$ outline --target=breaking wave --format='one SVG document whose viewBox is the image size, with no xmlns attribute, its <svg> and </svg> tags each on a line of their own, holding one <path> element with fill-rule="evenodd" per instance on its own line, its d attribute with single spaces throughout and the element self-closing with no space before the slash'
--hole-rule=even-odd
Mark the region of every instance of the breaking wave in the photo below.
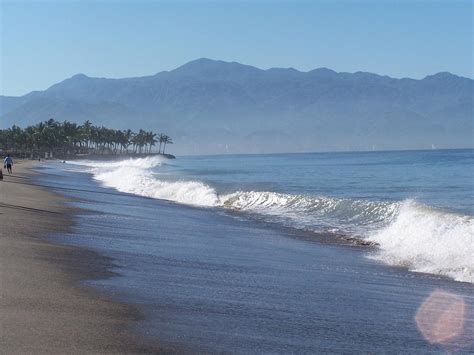
<svg viewBox="0 0 474 355">
<path fill-rule="evenodd" d="M 168 181 L 153 169 L 165 163 L 165 159 L 157 157 L 113 162 L 97 162 L 83 161 L 76 164 L 89 166 L 94 177 L 106 187 L 114 188 L 122 192 L 196 206 L 225 208 L 244 212 L 271 222 L 294 228 L 317 232 L 326 232 L 356 237 L 379 246 L 368 256 L 391 265 L 402 266 L 414 271 L 447 276 L 459 281 L 474 283 L 474 220 L 472 216 L 462 215 L 429 207 L 412 200 L 400 201 L 381 201 L 342 199 L 325 196 L 298 195 L 266 191 L 242 191 L 221 195 L 211 186 L 200 181 Z"/>
<path fill-rule="evenodd" d="M 397 209 L 397 204 L 390 202 L 379 202 L 363 200 L 340 199 L 322 196 L 316 196 L 296 195 L 272 192 L 265 192 L 253 191 L 247 192 L 242 191 L 223 196 L 219 199 L 224 207 L 257 213 L 268 216 L 283 217 L 290 222 L 286 226 L 292 226 L 296 223 L 300 229 L 312 230 L 338 232 L 359 234 L 368 227 L 372 228 L 382 225 L 393 216 Z"/>
<path fill-rule="evenodd" d="M 386 227 L 370 233 L 367 237 L 380 245 L 379 249 L 373 257 L 392 265 L 404 266 L 413 271 L 444 275 L 459 281 L 474 283 L 474 217 L 461 215 L 432 208 L 410 200 L 401 202 L 398 208 L 398 212 Z"/>
<path fill-rule="evenodd" d="M 180 181 L 173 182 L 160 180 L 159 175 L 151 169 L 166 164 L 166 158 L 156 157 L 124 160 L 116 162 L 77 161 L 73 164 L 91 167 L 90 171 L 96 180 L 101 182 L 103 186 L 113 188 L 119 191 L 147 197 L 174 201 L 180 203 L 201 206 L 216 206 L 218 203 L 218 198 L 216 192 L 210 187 L 203 183 L 196 181 L 188 181 L 184 182 Z"/>
</svg>

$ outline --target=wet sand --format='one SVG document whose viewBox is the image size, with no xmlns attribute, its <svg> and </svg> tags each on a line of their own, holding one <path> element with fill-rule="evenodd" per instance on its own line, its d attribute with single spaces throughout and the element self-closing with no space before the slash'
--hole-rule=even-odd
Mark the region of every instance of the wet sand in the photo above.
<svg viewBox="0 0 474 355">
<path fill-rule="evenodd" d="M 111 275 L 110 269 L 113 261 L 96 253 L 82 248 L 55 245 L 43 239 L 48 233 L 66 231 L 72 224 L 72 208 L 66 206 L 64 198 L 25 182 L 35 181 L 35 174 L 28 169 L 40 162 L 19 161 L 14 167 L 14 176 L 4 175 L 4 180 L 0 182 L 0 286 L 1 290 L 0 307 L 0 348 L 2 353 L 116 353 L 159 352 L 158 347 L 144 346 L 141 339 L 134 338 L 127 329 L 141 318 L 139 313 L 129 306 L 115 302 L 81 285 L 80 280 L 104 278 Z"/>
<path fill-rule="evenodd" d="M 331 243 L 323 235 L 321 240 L 306 240 L 294 231 L 226 212 L 215 208 L 199 208 L 157 199 L 122 193 L 103 186 L 82 170 L 57 164 L 43 170 L 39 182 L 73 199 L 79 199 L 74 205 L 83 209 L 75 217 L 76 223 L 69 233 L 51 237 L 55 243 L 85 247 L 111 257 L 117 264 L 121 277 L 94 281 L 89 284 L 123 302 L 136 305 L 145 316 L 144 320 L 135 324 L 137 332 L 154 339 L 161 345 L 191 353 L 441 353 L 448 351 L 472 352 L 472 285 L 429 274 L 413 273 L 403 268 L 395 268 L 365 257 L 372 249 L 351 246 L 341 242 Z M 439 305 L 450 298 L 456 301 L 451 311 L 438 318 L 433 311 L 452 308 Z M 445 295 L 429 307 L 424 304 L 441 290 Z M 425 310 L 420 318 L 418 309 Z M 436 340 L 426 341 L 435 334 Z"/>
<path fill-rule="evenodd" d="M 5 353 L 127 353 L 165 351 L 157 348 L 142 348 L 143 339 L 130 337 L 129 329 L 166 347 L 166 352 L 237 353 L 409 353 L 472 352 L 472 286 L 427 274 L 415 274 L 402 269 L 389 267 L 363 257 L 357 248 L 320 242 L 310 243 L 269 225 L 254 225 L 215 210 L 197 208 L 115 192 L 100 186 L 91 180 L 89 175 L 50 168 L 28 180 L 23 172 L 0 183 L 0 224 L 11 226 L 10 232 L 4 227 L 0 235 L 1 338 L 0 349 Z M 441 290 L 459 302 L 449 317 L 438 317 L 450 326 L 440 328 L 432 310 L 440 308 L 438 302 L 424 304 Z M 84 210 L 75 210 L 64 205 L 65 199 L 30 184 L 39 184 L 66 195 Z M 108 278 L 113 260 L 120 268 L 121 277 Z M 136 305 L 145 317 L 129 306 L 111 301 L 97 290 L 117 300 Z M 93 288 L 80 287 L 80 280 L 98 279 L 87 284 Z M 460 318 L 466 318 L 458 332 L 451 325 L 460 325 Z M 53 232 L 47 239 L 58 244 L 51 244 L 41 237 Z M 432 335 L 445 338 L 427 342 Z M 69 219 L 74 214 L 74 223 Z"/>
</svg>

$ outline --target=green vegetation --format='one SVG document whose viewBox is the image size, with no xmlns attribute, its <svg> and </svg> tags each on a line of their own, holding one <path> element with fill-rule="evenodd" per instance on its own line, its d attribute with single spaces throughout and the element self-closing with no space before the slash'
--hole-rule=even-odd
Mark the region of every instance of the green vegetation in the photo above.
<svg viewBox="0 0 474 355">
<path fill-rule="evenodd" d="M 19 156 L 41 156 L 45 153 L 52 152 L 56 156 L 70 156 L 80 154 L 152 154 L 152 147 L 159 143 L 158 154 L 164 154 L 166 145 L 173 143 L 169 136 L 145 131 L 141 129 L 137 132 L 130 130 L 118 130 L 95 126 L 86 120 L 81 126 L 68 121 L 60 122 L 51 119 L 23 129 L 15 125 L 8 129 L 0 130 L 0 150 L 6 151 Z"/>
</svg>

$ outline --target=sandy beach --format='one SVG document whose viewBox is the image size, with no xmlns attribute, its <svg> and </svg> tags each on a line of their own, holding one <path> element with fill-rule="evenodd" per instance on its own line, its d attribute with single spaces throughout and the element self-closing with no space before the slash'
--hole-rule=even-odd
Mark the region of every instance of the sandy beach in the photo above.
<svg viewBox="0 0 474 355">
<path fill-rule="evenodd" d="M 1 353 L 151 353 L 155 352 L 206 353 L 417 353 L 453 351 L 472 352 L 472 284 L 429 273 L 415 273 L 403 268 L 390 266 L 366 255 L 378 250 L 345 244 L 299 238 L 301 231 L 273 224 L 252 215 L 216 208 L 203 208 L 121 191 L 106 186 L 99 178 L 116 178 L 118 182 L 143 181 L 136 177 L 149 176 L 150 160 L 137 160 L 134 167 L 124 169 L 122 165 L 90 162 L 96 168 L 81 164 L 50 162 L 20 162 L 14 166 L 14 176 L 6 176 L 0 184 L 1 262 Z M 439 294 L 457 302 L 454 309 L 441 318 L 449 327 L 440 327 L 426 301 Z M 221 169 L 218 158 L 209 158 L 206 169 Z M 161 184 L 147 185 L 146 191 L 160 192 Z M 236 157 L 232 157 L 222 163 L 234 166 Z M 158 165 L 156 171 L 174 168 Z M 435 301 L 435 309 L 448 309 L 440 306 Z M 266 165 L 259 159 L 258 169 Z M 435 333 L 427 325 L 435 324 Z M 256 157 L 244 157 L 247 162 Z"/>
<path fill-rule="evenodd" d="M 0 280 L 1 284 L 0 315 L 1 336 L 0 347 L 3 353 L 77 353 L 92 352 L 109 353 L 153 352 L 157 349 L 143 347 L 138 339 L 132 337 L 126 330 L 127 325 L 140 319 L 140 315 L 130 307 L 110 300 L 80 285 L 81 280 L 105 277 L 109 275 L 110 260 L 96 253 L 79 248 L 55 245 L 43 239 L 48 233 L 65 231 L 73 224 L 71 214 L 73 210 L 65 205 L 65 199 L 34 185 L 35 174 L 28 169 L 41 162 L 18 161 L 14 167 L 14 176 L 4 175 L 4 180 L 0 182 L 0 251 L 1 269 Z"/>
<path fill-rule="evenodd" d="M 472 284 L 465 282 L 457 282 L 443 275 L 409 271 L 408 267 L 395 267 L 376 258 L 384 246 L 368 248 L 332 241 L 334 233 L 317 234 L 318 221 L 343 229 L 348 225 L 360 229 L 371 221 L 383 219 L 386 223 L 378 232 L 399 224 L 390 211 L 406 204 L 399 202 L 371 201 L 335 198 L 334 194 L 351 197 L 354 181 L 360 184 L 358 193 L 383 193 L 386 186 L 395 186 L 401 178 L 393 168 L 384 165 L 392 177 L 380 172 L 380 163 L 404 158 L 407 166 L 426 158 L 423 153 L 342 154 L 314 154 L 295 156 L 253 156 L 179 157 L 176 161 L 163 163 L 155 158 L 121 162 L 85 161 L 49 164 L 36 181 L 76 201 L 73 205 L 81 208 L 70 231 L 52 237 L 55 243 L 78 246 L 93 250 L 114 260 L 121 277 L 96 280 L 87 284 L 116 299 L 137 306 L 144 316 L 132 329 L 163 346 L 189 353 L 434 353 L 458 349 L 462 352 L 472 351 Z M 459 305 L 444 318 L 455 319 L 456 331 L 444 331 L 424 304 L 441 290 Z M 456 225 L 460 242 L 464 240 L 465 223 L 446 211 L 441 218 L 420 206 L 409 205 L 402 215 L 424 216 L 438 227 Z M 434 243 L 427 241 L 411 248 L 422 255 Z M 409 240 L 422 236 L 438 236 L 427 230 L 419 234 L 416 223 Z M 411 188 L 412 182 L 386 195 L 405 198 L 399 194 Z M 463 158 L 467 152 L 434 152 L 433 162 L 439 162 L 438 155 L 460 154 Z M 373 182 L 360 179 L 368 170 L 377 176 Z M 426 324 L 436 324 L 436 340 L 425 328 Z M 440 252 L 458 252 L 447 243 L 439 248 Z M 211 205 L 215 198 L 228 201 L 224 206 Z M 396 233 L 389 239 L 402 242 L 403 233 Z M 440 176 L 440 172 L 431 166 L 429 176 Z M 448 269 L 455 265 L 439 261 L 437 265 Z M 428 317 L 418 317 L 420 309 L 428 310 Z M 327 212 L 327 201 L 338 203 Z M 268 191 L 287 188 L 285 194 Z M 461 263 L 465 260 L 461 251 L 456 260 Z M 313 233 L 301 228 L 308 225 L 314 229 Z M 410 224 L 402 226 L 411 232 Z M 449 196 L 451 192 L 437 189 Z M 327 198 L 317 198 L 318 192 Z"/>
</svg>

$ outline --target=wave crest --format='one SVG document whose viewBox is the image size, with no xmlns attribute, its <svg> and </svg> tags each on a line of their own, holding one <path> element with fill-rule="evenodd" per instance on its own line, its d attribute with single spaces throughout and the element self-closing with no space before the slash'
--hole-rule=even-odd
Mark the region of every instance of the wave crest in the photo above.
<svg viewBox="0 0 474 355">
<path fill-rule="evenodd" d="M 347 235 L 349 240 L 356 236 L 364 239 L 368 244 L 375 243 L 380 246 L 371 257 L 389 264 L 407 267 L 411 270 L 448 276 L 457 280 L 474 283 L 474 266 L 471 259 L 474 254 L 474 222 L 472 216 L 464 216 L 428 207 L 411 200 L 394 202 L 336 198 L 324 196 L 308 196 L 265 191 L 241 191 L 219 196 L 214 188 L 200 181 L 166 181 L 153 169 L 165 163 L 161 157 L 153 157 L 114 162 L 77 162 L 91 167 L 95 179 L 101 182 L 104 186 L 114 188 L 120 191 L 153 198 L 169 200 L 189 205 L 226 208 L 245 212 L 269 222 L 277 223 L 288 227 L 319 232 L 332 232 Z"/>
<path fill-rule="evenodd" d="M 131 158 L 123 160 L 117 161 L 106 161 L 88 160 L 84 160 L 68 161 L 68 164 L 78 165 L 85 166 L 97 169 L 112 169 L 125 167 L 132 168 L 149 169 L 157 167 L 166 164 L 166 158 L 158 156 L 149 156 L 151 157 L 137 158 Z"/>
<path fill-rule="evenodd" d="M 360 226 L 369 226 L 373 228 L 390 220 L 398 212 L 398 202 L 388 202 L 361 200 L 341 199 L 322 196 L 317 197 L 313 196 L 296 195 L 272 192 L 264 192 L 252 191 L 248 192 L 240 191 L 235 193 L 221 197 L 221 202 L 224 207 L 241 210 L 246 210 L 268 215 L 282 215 L 298 224 L 303 224 L 307 228 L 313 226 L 333 228 L 338 225 L 345 232 L 361 232 Z"/>
<path fill-rule="evenodd" d="M 473 262 L 474 250 L 474 221 L 472 217 L 459 215 L 438 210 L 419 204 L 411 200 L 401 203 L 398 214 L 388 226 L 370 234 L 368 238 L 378 243 L 380 247 L 378 251 L 373 257 L 389 264 L 403 266 L 415 271 L 449 276 L 459 281 L 474 283 L 474 266 Z"/>
<path fill-rule="evenodd" d="M 168 182 L 157 179 L 156 174 L 152 173 L 151 171 L 129 166 L 125 167 L 122 166 L 115 169 L 98 171 L 94 176 L 95 179 L 102 182 L 104 186 L 114 188 L 122 192 L 129 193 L 152 198 L 168 200 L 190 205 L 205 206 L 216 206 L 218 199 L 215 190 L 203 183 L 196 181 L 184 181 Z"/>
</svg>

